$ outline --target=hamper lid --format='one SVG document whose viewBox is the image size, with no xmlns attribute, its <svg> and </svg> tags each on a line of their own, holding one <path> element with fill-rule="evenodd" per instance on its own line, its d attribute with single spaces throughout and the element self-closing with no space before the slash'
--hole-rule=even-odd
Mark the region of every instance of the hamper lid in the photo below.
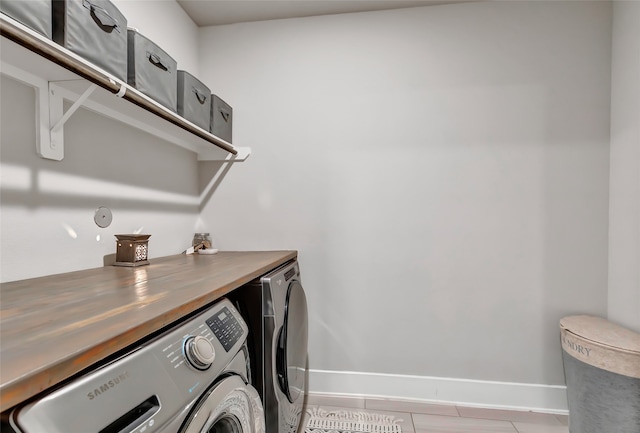
<svg viewBox="0 0 640 433">
<path fill-rule="evenodd" d="M 630 377 L 640 379 L 640 334 L 610 322 L 602 318 L 593 316 L 581 315 L 566 317 L 560 320 L 561 345 L 564 353 L 578 360 L 604 370 Z"/>
<path fill-rule="evenodd" d="M 567 316 L 560 320 L 560 325 L 561 329 L 587 340 L 600 345 L 608 346 L 613 349 L 623 350 L 629 352 L 640 355 L 640 334 L 608 321 L 600 317 L 586 315 Z"/>
</svg>

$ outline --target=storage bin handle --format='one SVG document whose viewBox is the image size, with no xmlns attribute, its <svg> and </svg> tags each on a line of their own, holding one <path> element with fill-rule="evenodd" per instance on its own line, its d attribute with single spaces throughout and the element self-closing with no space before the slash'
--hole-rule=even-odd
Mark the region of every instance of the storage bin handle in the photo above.
<svg viewBox="0 0 640 433">
<path fill-rule="evenodd" d="M 163 63 L 161 57 L 154 53 L 147 52 L 147 56 L 150 63 L 151 63 L 155 66 L 164 71 L 168 71 L 168 67 Z"/>
<path fill-rule="evenodd" d="M 199 91 L 197 88 L 193 87 L 192 89 L 195 94 L 198 101 L 203 106 L 207 99 L 207 95 Z"/>
<path fill-rule="evenodd" d="M 221 108 L 220 107 L 219 111 L 222 117 L 225 122 L 228 122 L 231 115 L 232 114 L 228 111 Z"/>
<path fill-rule="evenodd" d="M 90 15 L 96 24 L 105 32 L 110 33 L 115 29 L 116 31 L 120 32 L 119 28 L 118 21 L 109 14 L 107 10 L 86 0 L 83 0 L 83 5 L 90 10 Z"/>
</svg>

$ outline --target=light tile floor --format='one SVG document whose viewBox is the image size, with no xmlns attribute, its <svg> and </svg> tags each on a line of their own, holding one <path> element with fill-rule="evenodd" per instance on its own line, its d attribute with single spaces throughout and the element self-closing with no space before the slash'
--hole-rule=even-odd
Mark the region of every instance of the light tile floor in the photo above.
<svg viewBox="0 0 640 433">
<path fill-rule="evenodd" d="M 306 410 L 318 407 L 327 410 L 353 410 L 390 415 L 402 420 L 400 424 L 403 433 L 569 433 L 567 416 L 532 412 L 474 408 L 451 405 L 444 405 L 383 399 L 351 397 L 339 397 L 315 395 L 308 395 L 306 403 Z M 303 420 L 300 425 L 305 426 L 308 415 Z"/>
</svg>

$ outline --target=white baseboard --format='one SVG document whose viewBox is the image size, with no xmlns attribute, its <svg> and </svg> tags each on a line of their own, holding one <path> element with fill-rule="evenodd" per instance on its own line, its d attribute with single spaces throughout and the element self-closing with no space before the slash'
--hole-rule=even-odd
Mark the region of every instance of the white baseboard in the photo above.
<svg viewBox="0 0 640 433">
<path fill-rule="evenodd" d="M 516 383 L 419 376 L 355 372 L 316 370 L 309 370 L 309 393 L 330 396 L 351 396 L 383 398 L 410 401 L 417 401 L 464 406 L 532 411 L 559 414 L 568 414 L 566 386 Z"/>
</svg>

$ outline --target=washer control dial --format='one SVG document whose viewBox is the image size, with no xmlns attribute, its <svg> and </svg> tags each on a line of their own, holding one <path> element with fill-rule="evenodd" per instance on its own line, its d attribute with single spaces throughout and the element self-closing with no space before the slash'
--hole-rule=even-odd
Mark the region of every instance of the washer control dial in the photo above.
<svg viewBox="0 0 640 433">
<path fill-rule="evenodd" d="M 205 370 L 209 368 L 215 359 L 215 350 L 213 345 L 209 340 L 202 336 L 191 336 L 184 342 L 184 351 L 187 361 L 195 368 L 201 370 Z"/>
</svg>

